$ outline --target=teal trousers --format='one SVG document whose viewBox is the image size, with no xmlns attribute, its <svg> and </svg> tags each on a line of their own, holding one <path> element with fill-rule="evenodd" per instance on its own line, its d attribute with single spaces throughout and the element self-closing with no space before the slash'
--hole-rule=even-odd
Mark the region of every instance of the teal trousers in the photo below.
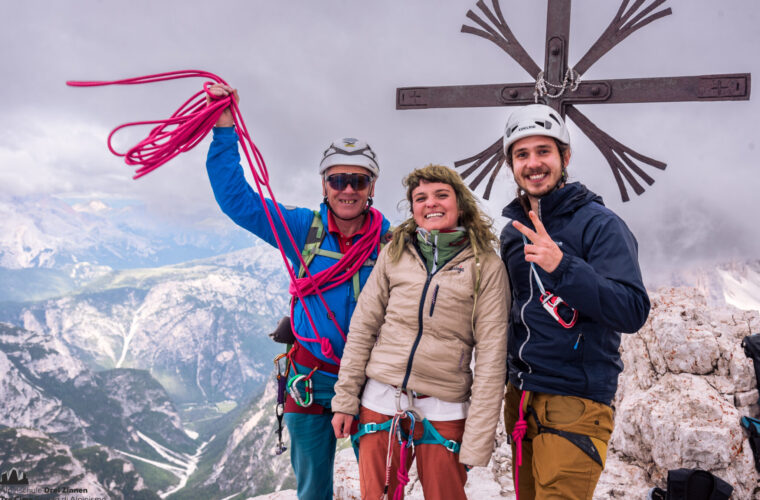
<svg viewBox="0 0 760 500">
<path fill-rule="evenodd" d="M 336 446 L 336 440 L 331 422 L 333 413 L 315 415 L 292 413 L 285 413 L 284 420 L 290 436 L 291 463 L 295 473 L 297 484 L 297 495 L 299 500 L 331 500 L 333 496 L 333 470 Z M 329 406 L 329 400 L 324 402 Z M 320 404 L 324 401 L 314 401 Z"/>
</svg>

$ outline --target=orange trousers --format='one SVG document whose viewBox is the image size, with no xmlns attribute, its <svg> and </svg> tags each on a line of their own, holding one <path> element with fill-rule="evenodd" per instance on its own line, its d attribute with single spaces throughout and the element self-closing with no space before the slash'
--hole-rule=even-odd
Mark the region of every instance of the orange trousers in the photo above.
<svg viewBox="0 0 760 500">
<path fill-rule="evenodd" d="M 467 473 L 463 465 L 459 463 L 459 456 L 439 444 L 420 444 L 414 448 L 416 455 L 418 476 L 423 488 L 425 500 L 466 500 L 464 489 L 467 478 Z M 386 430 L 361 436 L 359 443 L 359 466 L 361 497 L 365 500 L 379 500 L 383 497 L 386 474 L 386 457 L 388 449 L 389 434 Z M 465 419 L 450 421 L 431 421 L 436 430 L 445 438 L 461 442 L 465 425 Z M 388 494 L 388 498 L 392 499 L 399 482 L 397 477 L 400 459 L 400 446 L 395 436 L 392 440 L 392 461 Z M 360 424 L 373 423 L 381 424 L 391 419 L 393 415 L 386 415 L 361 407 L 360 412 Z M 420 423 L 415 425 L 414 439 L 420 439 L 423 434 L 423 427 Z M 411 448 L 404 466 L 407 473 L 412 463 Z M 409 419 L 403 419 L 401 425 L 404 432 L 409 433 Z"/>
</svg>

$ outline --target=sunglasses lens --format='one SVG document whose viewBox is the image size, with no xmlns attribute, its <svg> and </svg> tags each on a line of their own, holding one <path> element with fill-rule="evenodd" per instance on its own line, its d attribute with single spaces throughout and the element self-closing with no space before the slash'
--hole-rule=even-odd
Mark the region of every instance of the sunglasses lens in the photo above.
<svg viewBox="0 0 760 500">
<path fill-rule="evenodd" d="M 363 174 L 354 174 L 342 173 L 340 174 L 335 174 L 328 176 L 327 180 L 331 188 L 338 191 L 342 191 L 349 185 L 356 191 L 360 191 L 366 189 L 370 181 L 370 176 Z"/>
<path fill-rule="evenodd" d="M 365 189 L 369 183 L 369 178 L 367 175 L 359 174 L 352 174 L 356 178 L 355 184 L 352 184 L 352 186 L 356 190 L 360 191 Z"/>
</svg>

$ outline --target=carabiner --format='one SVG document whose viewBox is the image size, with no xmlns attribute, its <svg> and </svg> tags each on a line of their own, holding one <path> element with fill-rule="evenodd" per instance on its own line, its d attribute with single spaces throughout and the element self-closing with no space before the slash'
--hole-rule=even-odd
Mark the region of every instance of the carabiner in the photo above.
<svg viewBox="0 0 760 500">
<path fill-rule="evenodd" d="M 571 307 L 558 296 L 548 291 L 544 291 L 540 297 L 540 301 L 545 310 L 562 326 L 568 329 L 573 327 L 577 320 L 578 314 L 577 310 Z M 573 311 L 573 317 L 568 323 L 559 315 L 558 308 L 563 304 Z"/>
<path fill-rule="evenodd" d="M 273 361 L 276 371 L 277 377 L 279 378 L 287 375 L 289 368 L 290 360 L 287 356 L 287 352 L 276 355 Z M 284 369 L 280 362 L 284 358 L 286 358 Z"/>
<path fill-rule="evenodd" d="M 287 390 L 297 405 L 305 408 L 310 406 L 313 402 L 313 394 L 312 381 L 305 375 L 299 374 L 290 378 L 287 385 Z M 303 380 L 304 382 L 304 388 L 306 395 L 303 399 L 296 385 Z"/>
</svg>

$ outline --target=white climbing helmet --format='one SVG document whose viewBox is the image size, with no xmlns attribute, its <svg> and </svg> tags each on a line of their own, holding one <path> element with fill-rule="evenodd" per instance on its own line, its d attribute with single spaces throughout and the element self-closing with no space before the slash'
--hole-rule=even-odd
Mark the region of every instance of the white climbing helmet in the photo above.
<svg viewBox="0 0 760 500">
<path fill-rule="evenodd" d="M 559 113 L 549 106 L 542 104 L 531 104 L 514 111 L 508 118 L 503 138 L 503 150 L 506 155 L 510 146 L 522 138 L 535 135 L 540 135 L 554 138 L 565 144 L 569 145 L 570 139 L 567 127 Z"/>
<path fill-rule="evenodd" d="M 325 151 L 319 167 L 319 172 L 321 176 L 330 167 L 337 165 L 351 165 L 363 167 L 369 171 L 375 179 L 378 177 L 380 171 L 376 155 L 369 145 L 365 142 L 355 138 L 342 138 L 332 142 L 331 144 Z"/>
</svg>

